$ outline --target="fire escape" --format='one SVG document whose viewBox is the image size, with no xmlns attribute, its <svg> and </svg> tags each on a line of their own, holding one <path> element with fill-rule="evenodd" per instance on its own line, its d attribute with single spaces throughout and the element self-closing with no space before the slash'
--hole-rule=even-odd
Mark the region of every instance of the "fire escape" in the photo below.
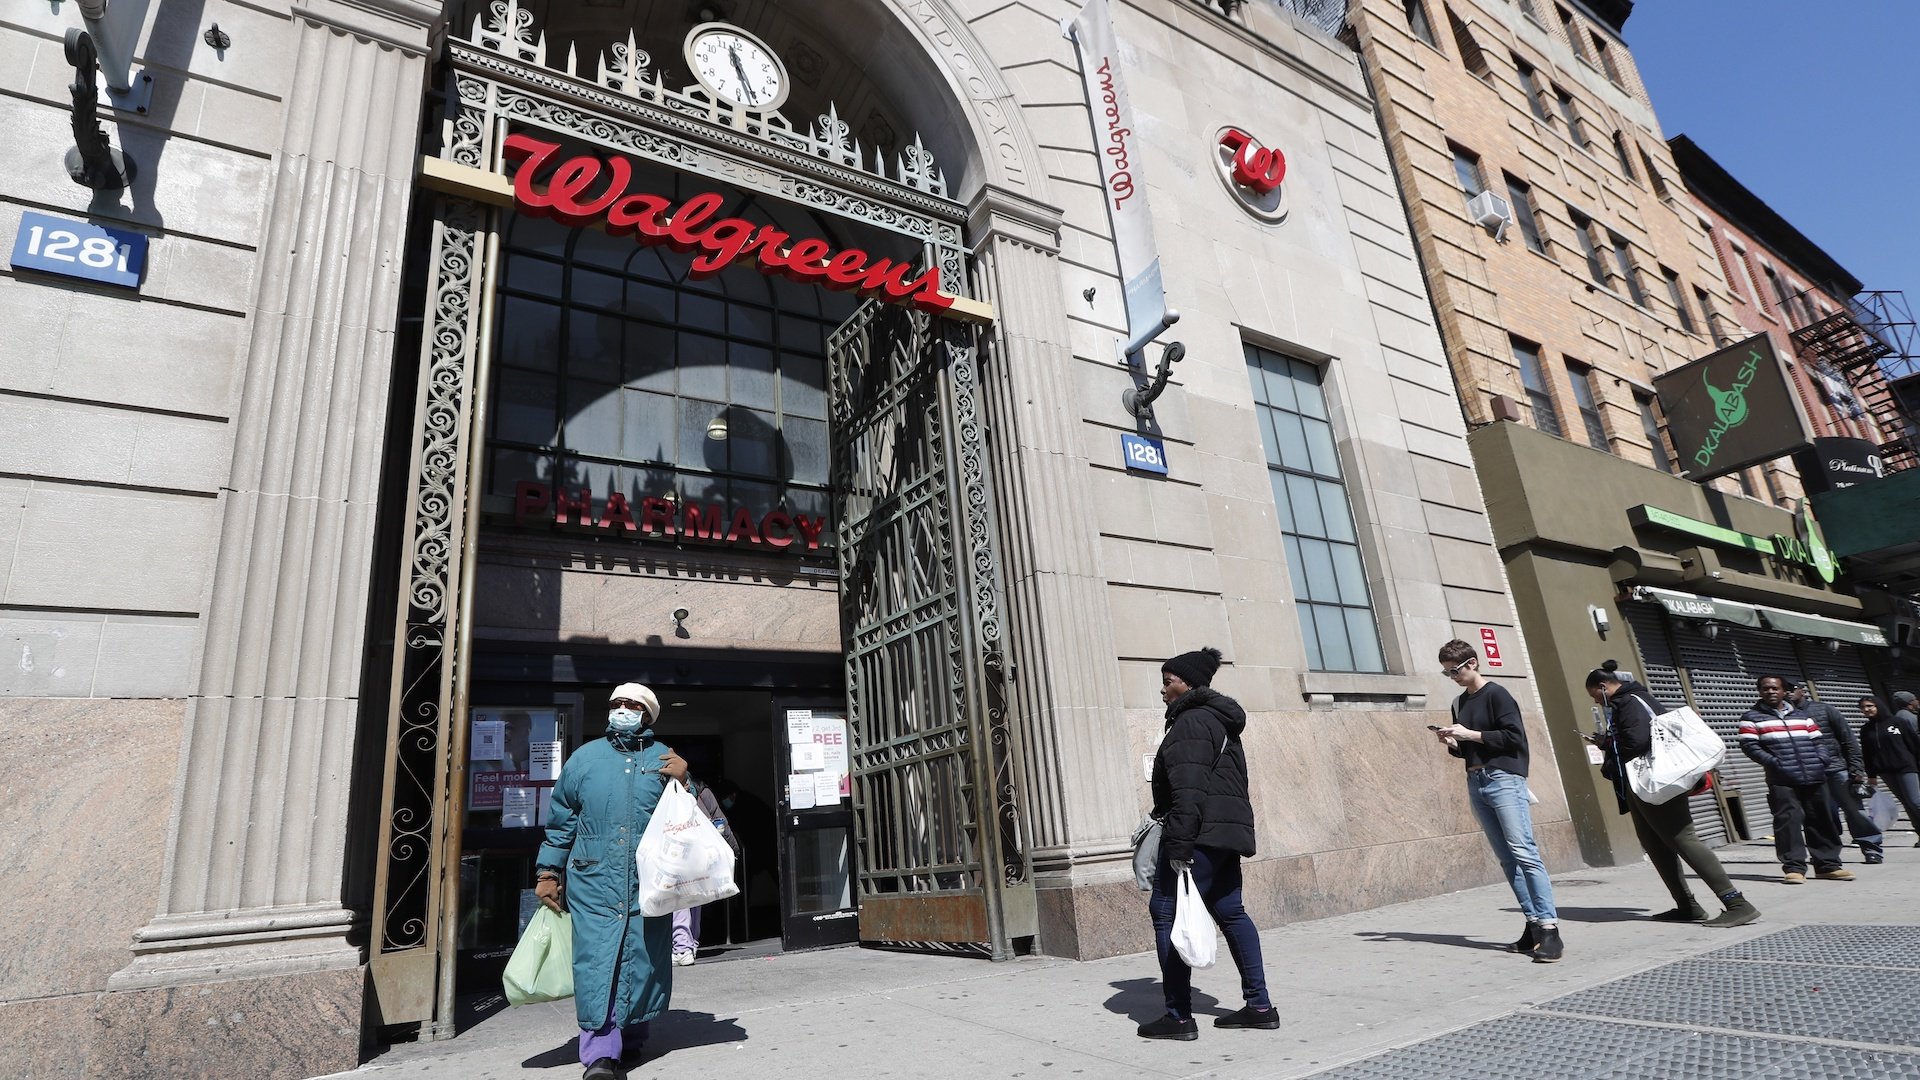
<svg viewBox="0 0 1920 1080">
<path fill-rule="evenodd" d="M 1903 291 L 1869 291 L 1845 302 L 1839 311 L 1812 320 L 1790 332 L 1801 363 L 1814 372 L 1826 368 L 1844 378 L 1879 431 L 1881 458 L 1889 471 L 1920 467 L 1920 431 L 1915 422 L 1920 406 L 1920 346 L 1916 342 L 1916 321 Z M 1816 314 L 1809 297 L 1803 292 L 1786 309 Z"/>
</svg>

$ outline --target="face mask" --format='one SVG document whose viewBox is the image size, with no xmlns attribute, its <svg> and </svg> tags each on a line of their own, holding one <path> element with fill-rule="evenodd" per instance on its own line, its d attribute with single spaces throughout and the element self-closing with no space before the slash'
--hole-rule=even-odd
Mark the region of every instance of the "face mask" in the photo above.
<svg viewBox="0 0 1920 1080">
<path fill-rule="evenodd" d="M 720 800 L 720 804 L 723 810 L 730 810 L 736 800 L 735 796 L 730 795 Z"/>
<path fill-rule="evenodd" d="M 611 710 L 608 715 L 608 725 L 611 730 L 624 734 L 630 734 L 646 726 L 646 715 L 642 711 L 622 708 Z"/>
</svg>

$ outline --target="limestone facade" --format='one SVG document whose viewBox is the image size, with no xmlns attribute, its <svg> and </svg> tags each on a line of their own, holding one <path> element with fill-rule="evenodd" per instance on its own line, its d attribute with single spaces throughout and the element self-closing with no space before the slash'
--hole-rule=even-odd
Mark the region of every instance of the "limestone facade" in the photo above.
<svg viewBox="0 0 1920 1080">
<path fill-rule="evenodd" d="M 1551 750 L 1454 392 L 1464 368 L 1441 342 L 1470 339 L 1478 398 L 1518 391 L 1500 326 L 1498 274 L 1577 288 L 1579 263 L 1559 267 L 1440 220 L 1460 199 L 1417 185 L 1411 227 L 1393 170 L 1404 158 L 1443 180 L 1451 166 L 1395 125 L 1429 58 L 1402 48 L 1383 137 L 1360 56 L 1280 6 L 1119 0 L 1113 17 L 1140 132 L 1140 174 L 1185 355 L 1146 430 L 1167 443 L 1168 478 L 1126 471 L 1119 436 L 1143 428 L 1120 404 L 1135 379 L 1115 354 L 1126 321 L 1093 129 L 1073 47 L 1058 28 L 1077 4 L 861 0 L 869 34 L 837 36 L 880 94 L 940 94 L 953 128 L 929 134 L 964 206 L 975 291 L 996 306 L 986 391 L 1027 833 L 1040 895 L 1038 948 L 1090 958 L 1147 947 L 1151 936 L 1127 869 L 1126 837 L 1148 803 L 1139 765 L 1161 732 L 1157 665 L 1169 654 L 1213 644 L 1227 655 L 1217 686 L 1245 703 L 1262 853 L 1248 868 L 1249 907 L 1266 926 L 1499 879 L 1466 803 L 1459 768 L 1426 734 L 1453 692 L 1433 660 L 1445 640 L 1494 633 L 1542 762 Z M 154 109 L 108 125 L 143 170 L 131 192 L 93 197 L 58 166 L 69 137 L 61 34 L 81 23 L 76 4 L 31 5 L 0 15 L 0 232 L 34 209 L 147 232 L 153 261 L 138 293 L 0 271 L 0 418 L 17 437 L 0 444 L 0 755 L 41 794 L 20 805 L 19 836 L 56 836 L 93 865 L 60 875 L 64 901 L 10 934 L 0 984 L 0 1027 L 25 1033 L 0 1060 L 7 1075 L 95 1075 L 139 1046 L 151 1070 L 185 1074 L 210 1056 L 232 1070 L 295 1077 L 349 1067 L 373 1031 L 366 1016 L 366 921 L 388 707 L 362 690 L 388 659 L 393 613 L 378 597 L 400 568 L 375 559 L 382 471 L 396 449 L 394 386 L 419 357 L 396 343 L 424 316 L 403 294 L 410 210 L 432 65 L 449 12 L 426 0 L 209 1 L 194 26 L 155 18 L 135 56 L 157 78 Z M 565 551 L 521 537 L 483 541 L 472 599 L 483 637 L 673 655 L 676 602 L 714 613 L 694 647 L 738 657 L 837 650 L 833 580 L 782 572 L 777 562 L 646 549 Z M 1249 346 L 1298 359 L 1320 371 L 1383 660 L 1376 672 L 1318 671 L 1308 662 L 1247 360 Z M 1510 143 L 1464 134 L 1488 160 L 1530 153 L 1538 185 L 1582 206 L 1724 301 L 1696 226 L 1656 201 L 1630 213 L 1594 158 L 1513 129 Z M 1518 307 L 1517 331 L 1637 381 L 1693 339 L 1602 289 L 1584 321 Z M 1218 175 L 1218 133 L 1230 125 L 1287 154 L 1283 221 L 1251 215 Z M 1537 827 L 1555 868 L 1577 858 L 1558 774 L 1537 770 Z M 1626 455 L 1639 426 L 1623 383 L 1603 390 L 1605 422 Z M 0 866 L 44 879 L 45 846 L 14 845 Z M 1458 273 L 1424 279 L 1415 244 Z M 201 35 L 217 20 L 232 44 L 216 50 Z M 1448 116 L 1445 94 L 1422 89 L 1431 114 Z M 767 5 L 746 3 L 732 14 L 750 26 Z M 58 958 L 25 935 L 73 943 Z M 1389 47 L 1363 34 L 1369 66 Z"/>
</svg>

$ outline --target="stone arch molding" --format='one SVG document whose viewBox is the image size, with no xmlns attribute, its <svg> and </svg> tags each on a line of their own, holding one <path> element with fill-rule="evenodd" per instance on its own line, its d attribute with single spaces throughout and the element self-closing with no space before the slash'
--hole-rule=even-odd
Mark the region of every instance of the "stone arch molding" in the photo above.
<svg viewBox="0 0 1920 1080">
<path fill-rule="evenodd" d="M 884 0 L 884 5 L 891 9 L 918 41 L 924 53 L 936 61 L 946 81 L 950 99 L 960 102 L 969 126 L 969 141 L 984 182 L 1017 192 L 1051 206 L 1050 187 L 1040 155 L 1011 90 L 998 67 L 963 17 L 945 0 Z M 974 192 L 966 191 L 955 193 L 965 202 Z"/>
</svg>

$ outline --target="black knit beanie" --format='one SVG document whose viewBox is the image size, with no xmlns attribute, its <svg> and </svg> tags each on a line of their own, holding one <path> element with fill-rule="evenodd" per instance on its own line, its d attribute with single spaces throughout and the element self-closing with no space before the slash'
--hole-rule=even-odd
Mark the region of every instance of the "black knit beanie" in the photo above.
<svg viewBox="0 0 1920 1080">
<path fill-rule="evenodd" d="M 1190 687 L 1204 687 L 1209 685 L 1212 678 L 1221 665 L 1222 653 L 1217 648 L 1204 647 L 1200 650 L 1183 653 L 1165 661 L 1161 670 L 1179 678 Z"/>
</svg>

